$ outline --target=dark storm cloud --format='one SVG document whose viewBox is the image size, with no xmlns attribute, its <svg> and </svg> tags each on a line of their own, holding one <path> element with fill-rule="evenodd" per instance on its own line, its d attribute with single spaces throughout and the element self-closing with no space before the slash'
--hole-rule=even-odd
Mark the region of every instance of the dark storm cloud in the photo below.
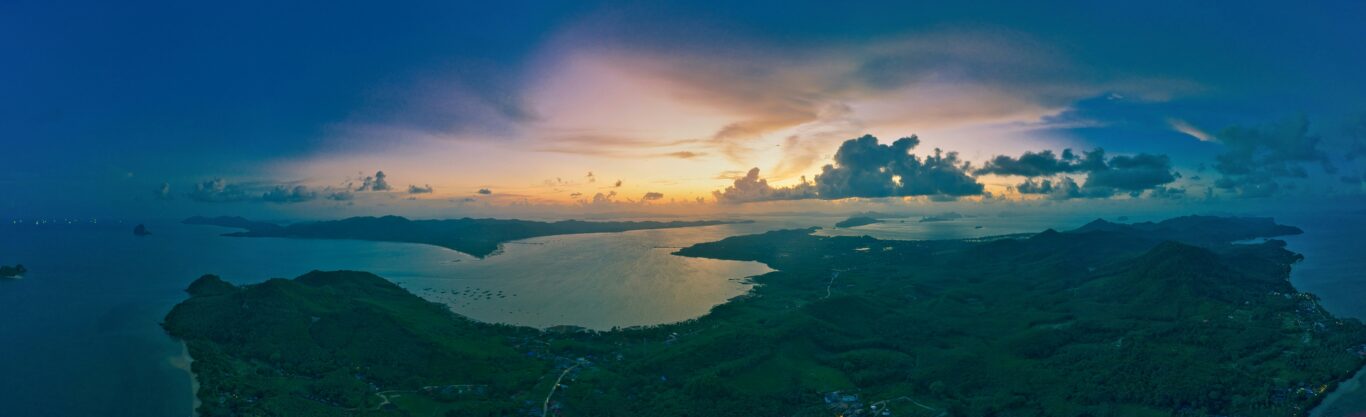
<svg viewBox="0 0 1366 417">
<path fill-rule="evenodd" d="M 1056 188 L 1052 180 L 1048 179 L 1039 180 L 1027 179 L 1024 182 L 1015 186 L 1016 191 L 1023 194 L 1048 194 L 1053 192 Z"/>
<path fill-rule="evenodd" d="M 984 186 L 969 175 L 970 163 L 959 161 L 956 152 L 944 153 L 937 148 L 933 154 L 922 159 L 909 152 L 920 143 L 916 136 L 901 138 L 889 145 L 879 144 L 876 137 L 867 135 L 844 142 L 835 155 L 835 164 L 824 166 L 815 181 L 821 199 L 837 199 L 855 197 L 872 198 L 902 196 L 964 196 L 982 194 Z"/>
<path fill-rule="evenodd" d="M 1082 187 L 1069 177 L 1063 177 L 1056 179 L 1043 179 L 1039 180 L 1031 179 L 1027 179 L 1022 183 L 1013 187 L 1020 194 L 1046 195 L 1049 199 L 1060 200 L 1065 200 L 1077 198 L 1100 198 L 1109 197 L 1112 193 L 1094 194 L 1089 194 L 1083 191 Z"/>
<path fill-rule="evenodd" d="M 1105 198 L 1124 193 L 1136 197 L 1148 190 L 1153 190 L 1175 181 L 1180 176 L 1173 170 L 1169 156 L 1141 153 L 1136 155 L 1107 158 L 1103 149 L 1097 148 L 1077 156 L 1069 149 L 1064 150 L 1060 157 L 1047 150 L 1039 152 L 1026 152 L 1020 157 L 996 156 L 975 173 L 987 174 L 1023 176 L 1028 179 L 1014 188 L 1022 194 L 1045 194 L 1055 199 L 1084 198 Z M 1079 187 L 1075 180 L 1062 174 L 1086 174 L 1086 181 Z M 1049 177 L 1062 176 L 1056 179 L 1033 180 L 1037 177 Z"/>
<path fill-rule="evenodd" d="M 277 203 L 300 203 L 314 200 L 318 197 L 318 193 L 301 184 L 293 187 L 285 186 L 277 186 L 265 192 L 261 196 L 261 200 L 266 202 Z"/>
<path fill-rule="evenodd" d="M 661 193 L 657 192 L 647 192 L 642 196 L 641 201 L 653 201 L 662 199 L 665 196 Z"/>
<path fill-rule="evenodd" d="M 789 187 L 771 187 L 766 180 L 759 177 L 760 172 L 759 168 L 752 168 L 745 176 L 735 179 L 733 184 L 723 190 L 712 192 L 718 202 L 727 203 L 739 203 L 782 200 L 793 200 L 817 198 L 816 186 L 803 178 L 801 184 Z"/>
<path fill-rule="evenodd" d="M 1046 150 L 1039 152 L 1026 152 L 1017 158 L 1001 155 L 989 160 L 980 168 L 973 172 L 978 175 L 990 174 L 1001 175 L 1011 175 L 1027 177 L 1042 177 L 1081 171 L 1090 171 L 1104 166 L 1104 152 L 1098 148 L 1079 157 L 1070 149 L 1064 149 L 1059 157 L 1051 150 Z"/>
<path fill-rule="evenodd" d="M 1306 165 L 1319 164 L 1325 172 L 1336 172 L 1324 151 L 1320 149 L 1321 137 L 1309 133 L 1309 120 L 1303 115 L 1258 127 L 1235 126 L 1224 129 L 1217 136 L 1225 146 L 1225 151 L 1216 158 L 1215 169 L 1223 176 L 1215 182 L 1217 187 L 1235 192 L 1242 196 L 1257 197 L 1275 195 L 1282 187 L 1278 180 L 1286 178 L 1305 178 L 1309 176 Z"/>
<path fill-rule="evenodd" d="M 1118 156 L 1111 158 L 1103 168 L 1091 170 L 1084 186 L 1094 190 L 1111 189 L 1128 192 L 1139 192 L 1176 181 L 1176 176 L 1173 172 L 1169 158 L 1165 155 L 1139 154 L 1132 156 Z"/>
<path fill-rule="evenodd" d="M 421 186 L 413 185 L 408 186 L 408 194 L 429 194 L 433 192 L 433 188 L 429 185 Z"/>
</svg>

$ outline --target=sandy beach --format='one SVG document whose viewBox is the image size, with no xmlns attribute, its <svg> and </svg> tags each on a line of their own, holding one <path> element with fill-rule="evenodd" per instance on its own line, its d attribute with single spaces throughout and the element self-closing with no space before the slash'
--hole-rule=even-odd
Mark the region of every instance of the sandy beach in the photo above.
<svg viewBox="0 0 1366 417">
<path fill-rule="evenodd" d="M 197 411 L 201 403 L 198 397 L 199 383 L 197 376 L 192 369 L 193 359 L 189 353 L 187 344 L 183 341 L 180 341 L 182 349 L 181 354 L 168 359 L 171 365 L 186 372 L 190 379 L 190 394 L 192 398 L 192 403 L 191 416 L 198 417 Z"/>
</svg>

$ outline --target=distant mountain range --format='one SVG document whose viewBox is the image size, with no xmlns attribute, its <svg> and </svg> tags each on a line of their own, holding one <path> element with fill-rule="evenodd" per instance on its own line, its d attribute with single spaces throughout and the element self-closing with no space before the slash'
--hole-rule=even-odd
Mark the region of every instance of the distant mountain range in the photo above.
<svg viewBox="0 0 1366 417">
<path fill-rule="evenodd" d="M 1156 222 L 1145 222 L 1129 224 L 1114 223 L 1101 219 L 1095 220 L 1071 232 L 1073 233 L 1108 232 L 1147 237 L 1151 239 L 1172 240 L 1200 244 L 1210 244 L 1266 237 L 1272 237 L 1302 234 L 1302 230 L 1296 227 L 1276 224 L 1272 218 L 1244 217 L 1184 216 Z"/>
<path fill-rule="evenodd" d="M 503 242 L 553 235 L 621 232 L 635 230 L 706 226 L 739 223 L 734 221 L 644 221 L 608 222 L 569 220 L 553 222 L 518 220 L 464 218 L 443 220 L 412 220 L 397 216 L 355 217 L 332 221 L 307 222 L 284 225 L 249 220 L 241 217 L 191 217 L 181 223 L 196 225 L 210 225 L 244 229 L 246 231 L 224 234 L 239 237 L 275 237 L 317 239 L 345 239 L 430 244 L 466 253 L 478 257 L 484 257 L 496 252 Z"/>
</svg>

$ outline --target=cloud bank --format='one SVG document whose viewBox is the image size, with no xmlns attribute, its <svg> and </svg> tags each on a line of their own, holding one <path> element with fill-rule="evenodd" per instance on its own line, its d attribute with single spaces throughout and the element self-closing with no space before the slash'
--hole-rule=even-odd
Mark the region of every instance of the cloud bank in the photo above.
<svg viewBox="0 0 1366 417">
<path fill-rule="evenodd" d="M 1017 158 L 1001 155 L 987 161 L 982 167 L 973 172 L 978 175 L 988 174 L 1021 176 L 1026 177 L 1039 177 L 1093 170 L 1104 168 L 1105 164 L 1103 150 L 1097 149 L 1091 152 L 1086 152 L 1079 157 L 1070 149 L 1064 149 L 1060 157 L 1051 150 L 1046 150 L 1039 152 L 1026 152 Z"/>
<path fill-rule="evenodd" d="M 875 136 L 866 135 L 843 142 L 836 154 L 833 164 L 827 164 L 811 183 L 803 177 L 799 184 L 776 188 L 760 177 L 758 168 L 751 169 L 745 176 L 736 178 L 731 186 L 712 193 L 718 202 L 733 203 L 785 200 L 903 197 L 922 196 L 934 201 L 950 201 L 967 195 L 994 198 L 977 179 L 976 175 L 1023 176 L 1025 181 L 1010 188 L 1021 194 L 1042 195 L 1059 200 L 1078 198 L 1107 198 L 1119 195 L 1177 198 L 1184 196 L 1185 190 L 1168 186 L 1179 178 L 1168 156 L 1143 153 L 1110 157 L 1100 148 L 1078 154 L 1067 148 L 1058 154 L 1050 150 L 1024 152 L 1020 157 L 996 156 L 975 171 L 969 162 L 959 161 L 957 153 L 935 149 L 933 154 L 922 157 L 910 153 L 920 143 L 917 136 L 901 138 L 888 145 L 880 144 Z M 1080 183 L 1069 174 L 1085 175 L 1085 181 Z"/>
<path fill-rule="evenodd" d="M 231 184 L 221 178 L 217 178 L 210 180 L 195 184 L 194 190 L 187 195 L 193 200 L 201 202 L 231 202 L 248 200 L 249 198 L 244 187 L 238 184 Z"/>
<path fill-rule="evenodd" d="M 760 168 L 752 168 L 745 176 L 735 179 L 734 184 L 719 191 L 714 191 L 713 195 L 718 202 L 725 203 L 740 203 L 783 200 L 795 200 L 817 198 L 817 194 L 815 185 L 806 181 L 803 176 L 801 183 L 795 186 L 787 187 L 773 187 L 769 185 L 766 179 L 760 179 Z"/>
<path fill-rule="evenodd" d="M 1119 194 L 1126 194 L 1136 197 L 1147 191 L 1160 192 L 1164 195 L 1176 195 L 1178 190 L 1162 187 L 1178 179 L 1168 156 L 1142 153 L 1130 156 L 1116 156 L 1107 159 L 1104 149 L 1097 148 L 1078 156 L 1070 149 L 1063 150 L 1060 156 L 1049 150 L 1038 152 L 1024 152 L 1020 157 L 996 156 L 974 172 L 980 175 L 986 174 L 1027 177 L 1025 181 L 1012 187 L 1021 194 L 1046 195 L 1052 199 L 1093 198 L 1107 198 Z M 1080 185 L 1072 178 L 1064 174 L 1086 174 L 1086 181 Z"/>
<path fill-rule="evenodd" d="M 309 189 L 308 187 L 301 185 L 292 187 L 284 186 L 278 186 L 262 194 L 261 199 L 266 202 L 277 203 L 297 203 L 311 201 L 318 197 L 318 193 Z"/>
<path fill-rule="evenodd" d="M 864 198 L 927 196 L 941 200 L 982 194 L 985 188 L 972 177 L 970 163 L 959 161 L 956 151 L 945 153 L 938 149 L 932 154 L 923 158 L 910 153 L 920 142 L 916 136 L 901 138 L 889 145 L 880 144 L 872 134 L 843 142 L 835 156 L 835 163 L 824 166 L 813 182 L 807 182 L 805 178 L 797 185 L 786 187 L 773 187 L 760 177 L 758 168 L 752 169 L 743 177 L 736 179 L 732 186 L 713 194 L 718 201 L 728 203 L 819 198 L 829 200 L 859 197 Z"/>
<path fill-rule="evenodd" d="M 377 171 L 375 175 L 362 178 L 362 184 L 355 191 L 386 191 L 391 190 L 391 186 L 387 183 L 386 174 L 382 171 Z"/>
<path fill-rule="evenodd" d="M 1319 164 L 1325 172 L 1332 174 L 1336 172 L 1327 155 L 1320 147 L 1321 137 L 1309 133 L 1308 118 L 1302 115 L 1258 127 L 1247 127 L 1235 126 L 1224 129 L 1216 136 L 1225 146 L 1225 151 L 1216 157 L 1215 170 L 1223 175 L 1215 183 L 1216 187 L 1233 192 L 1243 197 L 1263 197 L 1276 194 L 1283 188 L 1280 179 L 1309 177 L 1306 164 Z"/>
<path fill-rule="evenodd" d="M 959 161 L 956 151 L 945 153 L 938 149 L 934 149 L 934 154 L 923 159 L 909 152 L 919 144 L 919 138 L 914 136 L 898 139 L 890 145 L 879 144 L 878 139 L 869 134 L 859 138 L 846 141 L 840 147 L 835 156 L 835 164 L 825 165 L 815 181 L 820 199 L 835 199 L 858 197 L 871 198 L 905 196 L 928 196 L 951 197 L 978 195 L 984 191 L 984 187 L 968 174 L 971 169 L 969 163 Z"/>
</svg>

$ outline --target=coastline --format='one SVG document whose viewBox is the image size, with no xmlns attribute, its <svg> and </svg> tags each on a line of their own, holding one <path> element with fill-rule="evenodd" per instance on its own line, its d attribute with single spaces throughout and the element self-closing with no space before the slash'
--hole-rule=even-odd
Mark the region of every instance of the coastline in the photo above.
<svg viewBox="0 0 1366 417">
<path fill-rule="evenodd" d="M 198 417 L 198 409 L 201 405 L 201 401 L 198 394 L 200 384 L 199 383 L 198 377 L 192 369 L 192 365 L 194 361 L 193 357 L 190 355 L 187 343 L 181 339 L 179 342 L 182 348 L 180 355 L 168 359 L 171 365 L 176 368 L 185 371 L 190 380 L 190 392 L 192 400 L 192 406 L 190 415 L 193 417 Z"/>
<path fill-rule="evenodd" d="M 1342 417 L 1359 410 L 1362 405 L 1366 404 L 1366 368 L 1365 364 L 1349 378 L 1338 382 L 1332 391 L 1323 396 L 1319 404 L 1308 411 L 1307 417 Z M 1348 402 L 1344 406 L 1351 407 L 1352 400 L 1358 402 L 1357 407 L 1346 409 L 1338 409 L 1339 402 Z"/>
<path fill-rule="evenodd" d="M 1348 372 L 1349 377 L 1341 379 L 1335 388 L 1325 396 L 1321 402 L 1310 409 L 1306 415 L 1328 417 L 1340 416 L 1344 414 L 1331 414 L 1341 412 L 1341 410 L 1329 409 L 1342 400 L 1351 401 L 1351 395 L 1362 393 L 1363 378 L 1366 378 L 1366 371 L 1359 368 L 1354 371 Z M 197 377 L 190 369 L 192 359 L 183 365 L 192 378 L 192 394 L 196 397 L 194 401 L 196 409 L 200 405 L 197 396 L 198 384 Z M 703 316 L 710 315 L 715 308 L 749 296 L 755 288 L 750 288 L 745 294 L 741 294 L 713 307 Z M 189 358 L 187 344 L 181 341 L 185 357 Z M 759 276 L 750 276 L 743 279 L 751 282 Z M 780 270 L 770 264 L 769 268 L 775 272 Z M 400 285 L 394 280 L 384 279 L 396 285 Z M 482 320 L 473 320 L 477 322 L 483 322 Z M 488 323 L 497 323 L 495 322 L 484 322 Z"/>
</svg>

